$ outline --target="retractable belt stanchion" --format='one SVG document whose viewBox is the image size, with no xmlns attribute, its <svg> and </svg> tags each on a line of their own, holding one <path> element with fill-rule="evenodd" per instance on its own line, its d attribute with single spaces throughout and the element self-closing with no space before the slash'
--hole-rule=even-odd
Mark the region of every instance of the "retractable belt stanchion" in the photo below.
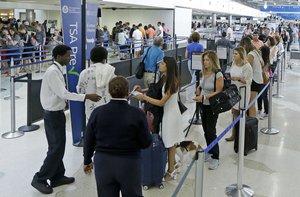
<svg viewBox="0 0 300 197">
<path fill-rule="evenodd" d="M 15 86 L 14 82 L 15 76 L 15 68 L 11 69 L 10 82 L 10 95 L 11 99 L 10 103 L 11 109 L 11 131 L 7 132 L 3 134 L 2 133 L 2 137 L 6 139 L 10 139 L 20 137 L 24 135 L 25 134 L 21 131 L 16 131 L 15 126 Z M 13 65 L 13 58 L 11 58 L 11 65 Z"/>
<path fill-rule="evenodd" d="M 194 197 L 202 197 L 203 195 L 203 185 L 204 169 L 204 165 L 205 155 L 203 150 L 198 150 L 196 153 L 196 159 L 195 157 L 196 163 L 196 167 L 195 180 L 195 184 Z"/>
<path fill-rule="evenodd" d="M 42 45 L 39 45 L 39 71 L 35 72 L 38 73 L 42 73 L 43 72 L 42 69 Z"/>
<path fill-rule="evenodd" d="M 32 106 L 31 98 L 32 100 L 31 91 L 32 86 L 31 83 L 33 82 L 32 79 L 32 75 L 33 74 L 29 73 L 27 75 L 27 124 L 18 128 L 19 131 L 28 132 L 36 130 L 40 128 L 40 126 L 38 125 L 33 125 L 32 122 L 32 113 L 29 109 L 33 108 L 32 107 L 31 104 Z"/>
<path fill-rule="evenodd" d="M 9 100 L 13 97 L 15 99 L 13 100 L 20 99 L 20 97 L 19 96 L 15 96 L 15 91 L 13 96 L 12 95 L 10 90 L 10 95 L 5 97 L 4 96 L 4 100 Z M 10 63 L 10 67 L 13 67 L 14 65 L 14 59 L 12 56 Z M 11 69 L 11 73 L 10 78 L 12 77 L 12 73 L 14 78 L 15 76 L 15 69 Z M 14 83 L 14 80 L 13 81 Z M 10 87 L 11 89 L 11 86 Z"/>
<path fill-rule="evenodd" d="M 239 127 L 239 139 L 238 164 L 237 184 L 233 184 L 227 187 L 226 188 L 225 192 L 227 196 L 234 197 L 251 197 L 254 195 L 254 191 L 248 186 L 244 184 L 243 183 L 243 179 L 244 159 L 244 154 L 245 134 L 245 130 L 246 114 L 245 107 L 246 102 L 244 101 L 242 106 L 240 103 L 240 113 L 241 117 Z M 246 87 L 240 88 L 240 90 L 241 94 L 242 93 L 242 89 L 244 89 L 244 94 L 246 94 L 246 90 Z M 246 99 L 246 95 L 245 96 L 244 98 Z"/>
<path fill-rule="evenodd" d="M 280 79 L 280 83 L 285 83 L 284 78 L 283 80 L 284 66 L 285 57 L 283 53 L 280 57 L 280 68 L 281 72 Z"/>
<path fill-rule="evenodd" d="M 201 121 L 199 114 L 200 114 L 200 103 L 198 102 L 196 102 L 196 109 L 195 114 L 196 112 L 196 118 L 194 120 L 192 119 L 189 120 L 189 124 L 192 120 L 193 121 L 192 124 L 199 125 L 203 124 L 202 123 L 202 119 Z M 200 70 L 196 70 L 195 72 L 196 78 L 196 89 L 199 86 L 200 82 Z"/>
<path fill-rule="evenodd" d="M 273 135 L 274 134 L 278 134 L 279 132 L 280 131 L 274 128 L 272 128 L 272 86 L 273 78 L 274 77 L 270 76 L 269 93 L 269 105 L 268 122 L 268 128 L 262 128 L 260 131 L 265 134 Z"/>
<path fill-rule="evenodd" d="M 280 73 L 280 67 L 277 63 L 276 69 L 278 70 L 276 70 L 277 76 L 277 81 L 276 86 L 277 84 L 276 89 L 276 94 L 274 94 L 272 95 L 276 98 L 283 98 L 282 94 L 281 96 L 280 93 L 280 85 L 279 81 Z M 273 80 L 274 82 L 274 78 L 273 76 Z M 271 84 L 270 85 L 271 87 Z"/>
</svg>

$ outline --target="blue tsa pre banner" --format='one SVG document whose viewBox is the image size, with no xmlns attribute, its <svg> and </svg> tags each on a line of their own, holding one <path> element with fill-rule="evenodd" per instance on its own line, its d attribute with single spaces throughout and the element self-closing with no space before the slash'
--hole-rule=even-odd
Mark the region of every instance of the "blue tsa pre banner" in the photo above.
<svg viewBox="0 0 300 197">
<path fill-rule="evenodd" d="M 82 49 L 82 42 L 81 38 L 82 32 L 82 15 L 81 0 L 61 0 L 61 9 L 63 25 L 63 30 L 64 44 L 70 46 L 72 50 L 71 57 L 70 65 L 67 66 L 67 78 L 68 90 L 71 92 L 76 92 L 76 86 L 78 82 L 79 74 L 82 69 L 82 59 L 81 55 Z M 72 131 L 73 137 L 73 143 L 75 144 L 81 141 L 83 125 L 83 120 L 84 106 L 82 102 L 70 101 L 69 104 L 70 110 Z"/>
<path fill-rule="evenodd" d="M 86 6 L 86 59 L 90 59 L 90 52 L 91 50 L 95 45 L 96 27 L 97 19 L 98 4 L 93 4 L 87 3 Z"/>
</svg>

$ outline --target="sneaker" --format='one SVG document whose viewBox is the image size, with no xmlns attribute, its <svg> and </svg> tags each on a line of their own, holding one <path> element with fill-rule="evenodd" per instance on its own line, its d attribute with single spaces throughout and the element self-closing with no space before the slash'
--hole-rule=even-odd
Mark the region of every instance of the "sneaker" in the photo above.
<svg viewBox="0 0 300 197">
<path fill-rule="evenodd" d="M 209 162 L 209 167 L 207 167 L 211 170 L 214 170 L 218 168 L 219 164 L 219 160 L 218 159 L 214 159 L 212 158 Z"/>
<path fill-rule="evenodd" d="M 34 179 L 33 179 L 31 183 L 32 186 L 40 192 L 44 194 L 51 194 L 53 191 L 53 189 L 46 181 L 40 182 Z"/>
<path fill-rule="evenodd" d="M 210 153 L 206 154 L 205 155 L 205 162 L 209 162 L 211 159 L 212 161 L 212 159 L 211 155 L 213 154 L 208 154 Z"/>
<path fill-rule="evenodd" d="M 268 117 L 268 113 L 267 115 L 264 111 L 260 116 L 259 119 L 262 120 L 263 120 Z"/>
<path fill-rule="evenodd" d="M 257 116 L 260 116 L 261 114 L 261 110 L 257 110 Z"/>
<path fill-rule="evenodd" d="M 69 177 L 63 176 L 63 177 L 57 180 L 53 181 L 51 181 L 51 185 L 52 187 L 56 187 L 67 184 L 73 183 L 75 180 L 75 178 L 73 177 Z"/>
</svg>

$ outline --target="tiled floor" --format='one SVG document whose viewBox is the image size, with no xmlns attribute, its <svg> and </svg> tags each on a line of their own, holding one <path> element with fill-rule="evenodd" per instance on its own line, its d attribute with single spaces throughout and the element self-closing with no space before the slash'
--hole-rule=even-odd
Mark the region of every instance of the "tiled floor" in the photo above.
<svg viewBox="0 0 300 197">
<path fill-rule="evenodd" d="M 300 134 L 299 116 L 300 108 L 300 65 L 293 65 L 293 70 L 286 70 L 285 79 L 286 83 L 281 83 L 281 93 L 285 98 L 273 98 L 273 127 L 280 130 L 280 133 L 276 135 L 266 135 L 258 132 L 258 151 L 250 153 L 245 159 L 244 178 L 244 183 L 252 187 L 255 192 L 255 197 L 295 197 L 299 196 L 300 190 L 297 183 L 300 175 L 300 148 L 299 144 Z M 47 148 L 46 138 L 44 132 L 43 121 L 36 123 L 42 127 L 39 130 L 26 133 L 23 137 L 12 139 L 6 139 L 0 138 L 0 197 L 37 197 L 44 196 L 30 186 L 31 179 L 35 172 L 39 169 L 46 154 Z M 82 166 L 83 159 L 82 154 L 82 148 L 74 147 L 71 141 L 71 136 L 69 120 L 69 114 L 67 113 L 68 120 L 67 137 L 67 145 L 64 160 L 66 168 L 66 175 L 75 177 L 77 181 L 73 184 L 56 188 L 52 194 L 48 197 L 96 197 L 95 181 L 93 176 L 88 176 L 83 173 Z M 233 150 L 233 144 L 221 139 L 220 144 L 220 167 L 216 170 L 212 171 L 207 169 L 207 164 L 205 164 L 204 179 L 204 197 L 219 197 L 226 196 L 224 192 L 226 186 L 237 182 L 237 167 L 238 159 Z M 26 86 L 20 83 L 16 85 L 16 95 L 22 97 L 16 101 L 16 129 L 26 123 Z M 185 164 L 180 175 L 177 180 L 165 184 L 165 189 L 152 188 L 148 191 L 144 192 L 145 197 L 152 197 L 157 196 L 170 197 L 174 191 L 181 177 L 190 161 L 191 156 L 186 156 Z M 0 133 L 2 134 L 10 130 L 10 101 L 2 98 L 10 93 L 5 91 L 0 94 Z M 195 171 L 193 167 L 183 187 L 178 196 L 187 197 L 193 196 Z M 206 147 L 201 126 L 193 126 L 188 137 L 200 143 L 202 147 Z M 219 134 L 231 123 L 231 116 L 229 112 L 220 115 L 217 128 Z M 183 115 L 182 124 L 188 125 L 187 121 L 191 118 L 194 110 L 194 104 L 187 103 L 189 110 Z M 8 78 L 2 78 L 1 87 L 8 88 Z M 267 120 L 260 120 L 259 128 L 267 127 Z"/>
</svg>

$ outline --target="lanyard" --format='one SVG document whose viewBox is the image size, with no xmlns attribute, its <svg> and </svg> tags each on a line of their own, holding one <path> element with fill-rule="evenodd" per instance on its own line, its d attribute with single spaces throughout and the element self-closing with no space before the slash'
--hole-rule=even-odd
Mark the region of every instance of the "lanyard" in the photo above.
<svg viewBox="0 0 300 197">
<path fill-rule="evenodd" d="M 52 63 L 57 67 L 60 72 L 61 72 L 62 76 L 64 75 L 62 71 L 58 65 L 54 62 Z"/>
</svg>

